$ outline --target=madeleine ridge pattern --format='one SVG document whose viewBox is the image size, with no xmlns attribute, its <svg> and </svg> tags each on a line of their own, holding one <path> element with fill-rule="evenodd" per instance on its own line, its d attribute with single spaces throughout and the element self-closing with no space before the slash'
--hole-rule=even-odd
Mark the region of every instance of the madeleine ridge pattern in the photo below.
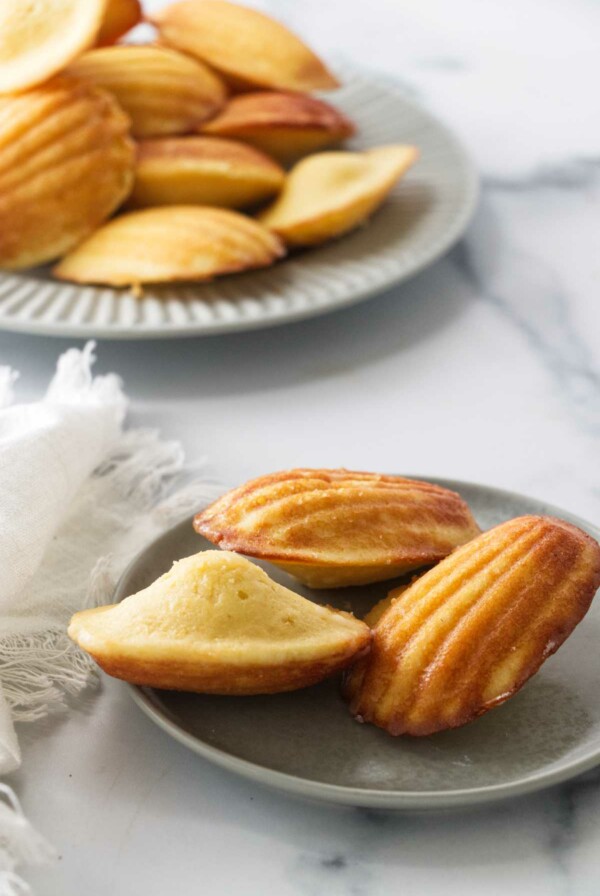
<svg viewBox="0 0 600 896">
<path fill-rule="evenodd" d="M 75 79 L 62 76 L 25 93 L 0 98 L 0 265 L 10 269 L 23 268 L 49 261 L 68 251 L 99 226 L 121 204 L 131 189 L 134 173 L 134 147 L 129 135 L 129 119 L 110 94 Z"/>
<path fill-rule="evenodd" d="M 223 548 L 273 561 L 314 587 L 333 587 L 390 578 L 403 572 L 436 562 L 456 547 L 480 533 L 467 505 L 458 494 L 439 486 L 399 477 L 346 471 L 297 469 L 257 478 L 228 493 L 195 517 L 194 526 L 200 534 Z M 327 570 L 324 581 L 315 570 Z"/>
<path fill-rule="evenodd" d="M 537 671 L 547 657 L 557 650 L 586 613 L 600 583 L 600 546 L 590 536 L 568 523 L 549 517 L 524 516 L 501 524 L 460 548 L 398 595 L 374 627 L 372 652 L 366 662 L 357 664 L 348 676 L 345 691 L 353 714 L 394 734 L 426 735 L 465 724 L 507 700 Z"/>
</svg>

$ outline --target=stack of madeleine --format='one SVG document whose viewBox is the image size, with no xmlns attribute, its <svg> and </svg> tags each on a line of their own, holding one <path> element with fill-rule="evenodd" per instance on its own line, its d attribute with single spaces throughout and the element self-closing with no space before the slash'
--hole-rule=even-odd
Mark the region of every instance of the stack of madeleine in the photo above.
<svg viewBox="0 0 600 896">
<path fill-rule="evenodd" d="M 481 532 L 466 502 L 456 493 L 435 484 L 400 477 L 344 470 L 296 469 L 263 476 L 228 492 L 194 518 L 194 530 L 222 550 L 203 551 L 178 563 L 151 585 L 117 605 L 81 611 L 72 618 L 69 635 L 111 675 L 140 685 L 217 694 L 265 694 L 298 689 L 345 670 L 343 693 L 354 716 L 394 734 L 427 735 L 467 723 L 513 696 L 568 637 L 586 613 L 600 584 L 600 545 L 586 533 L 567 522 L 547 516 L 522 516 Z M 269 562 L 313 589 L 359 587 L 409 574 L 412 580 L 395 587 L 360 620 L 349 613 L 321 606 L 274 582 L 249 558 Z"/>
<path fill-rule="evenodd" d="M 358 227 L 374 212 L 418 156 L 415 146 L 391 145 L 355 152 L 334 149 L 357 130 L 352 120 L 313 92 L 335 90 L 338 81 L 316 54 L 282 24 L 254 10 L 223 0 L 182 0 L 165 7 L 150 20 L 156 31 L 155 44 L 116 43 L 143 19 L 139 0 L 43 0 L 35 4 L 5 0 L 0 11 L 0 268 L 15 270 L 53 262 L 56 277 L 77 282 L 139 287 L 143 283 L 208 280 L 218 275 L 270 266 L 291 248 L 318 245 Z"/>
</svg>

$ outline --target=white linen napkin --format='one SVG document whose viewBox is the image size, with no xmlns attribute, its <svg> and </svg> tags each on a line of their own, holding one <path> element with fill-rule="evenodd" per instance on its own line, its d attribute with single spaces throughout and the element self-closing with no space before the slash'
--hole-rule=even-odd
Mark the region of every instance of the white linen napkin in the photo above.
<svg viewBox="0 0 600 896">
<path fill-rule="evenodd" d="M 82 350 L 70 349 L 59 359 L 56 373 L 43 400 L 28 404 L 13 404 L 15 373 L 0 367 L 0 774 L 14 770 L 22 761 L 14 721 L 33 721 L 56 709 L 66 709 L 66 695 L 75 695 L 96 677 L 95 664 L 69 640 L 65 630 L 72 613 L 85 606 L 109 602 L 117 579 L 133 555 L 165 528 L 211 499 L 214 489 L 195 479 L 173 493 L 185 461 L 180 444 L 162 441 L 156 431 L 122 429 L 128 403 L 117 375 L 92 377 L 93 347 L 91 342 Z M 0 895 L 29 892 L 13 871 L 20 857 L 46 859 L 49 853 L 47 845 L 35 849 L 33 831 L 28 839 L 23 832 L 25 823 L 13 793 L 4 786 L 0 801 L 0 852 Z M 19 846 L 11 850 L 11 830 L 20 830 Z"/>
</svg>

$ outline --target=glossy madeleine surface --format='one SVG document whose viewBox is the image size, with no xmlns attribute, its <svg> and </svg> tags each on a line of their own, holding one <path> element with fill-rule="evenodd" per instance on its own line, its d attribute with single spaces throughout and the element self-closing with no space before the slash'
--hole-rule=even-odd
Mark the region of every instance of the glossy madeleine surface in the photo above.
<svg viewBox="0 0 600 896">
<path fill-rule="evenodd" d="M 195 206 L 166 206 L 133 212 L 114 219 L 96 232 L 62 260 L 54 269 L 55 275 L 61 279 L 84 283 L 92 283 L 122 286 L 183 280 L 208 280 L 218 275 L 268 266 L 284 253 L 281 243 L 252 219 L 228 210 Z"/>
<path fill-rule="evenodd" d="M 283 169 L 265 154 L 240 142 L 210 137 L 181 137 L 144 141 L 139 144 L 135 183 L 130 200 L 131 204 L 139 207 L 188 203 L 239 209 L 259 204 L 270 198 L 280 190 L 285 176 Z"/>
<path fill-rule="evenodd" d="M 129 135 L 129 121 L 112 96 L 96 88 L 69 78 L 60 77 L 26 93 L 0 98 L 0 267 L 14 269 L 40 264 L 53 259 L 69 250 L 99 226 L 125 200 L 133 183 L 134 147 Z"/>
<path fill-rule="evenodd" d="M 220 114 L 206 123 L 202 128 L 203 132 L 243 140 L 270 154 L 286 165 L 305 155 L 338 143 L 355 132 L 354 124 L 338 110 L 329 104 L 315 97 L 297 93 L 264 91 L 237 95 L 231 98 Z"/>
<path fill-rule="evenodd" d="M 69 67 L 69 71 L 78 77 L 99 85 L 112 93 L 131 118 L 133 135 L 139 138 L 181 134 L 190 131 L 221 108 L 226 98 L 225 87 L 218 77 L 201 63 L 173 50 L 152 46 L 123 45 L 96 49 L 85 54 Z"/>
<path fill-rule="evenodd" d="M 457 494 L 436 485 L 398 477 L 338 470 L 297 469 L 260 477 L 228 493 L 195 517 L 194 528 L 204 537 L 223 548 L 269 560 L 312 587 L 338 587 L 393 578 L 409 570 L 436 562 L 456 547 L 477 535 L 479 530 L 466 504 Z"/>
<path fill-rule="evenodd" d="M 398 598 L 402 594 L 411 586 L 409 585 L 401 585 L 389 592 L 387 596 L 376 603 L 364 617 L 365 622 L 371 629 L 375 627 L 383 615 Z"/>
<path fill-rule="evenodd" d="M 0 4 L 0 93 L 5 93 L 24 90 L 41 83 L 57 73 L 85 49 L 93 44 L 105 12 L 106 0 L 44 0 L 40 3 L 29 0 L 3 0 Z"/>
<path fill-rule="evenodd" d="M 368 662 L 357 664 L 350 674 L 345 688 L 352 712 L 362 720 L 372 722 L 394 734 L 426 735 L 467 723 L 511 697 L 561 645 L 587 611 L 600 583 L 600 547 L 590 536 L 566 522 L 549 517 L 525 516 L 503 523 L 460 548 L 398 595 L 375 625 L 373 647 Z"/>
<path fill-rule="evenodd" d="M 313 684 L 344 668 L 353 658 L 369 649 L 370 633 L 366 625 L 347 613 L 319 606 L 272 581 L 262 569 L 238 555 L 220 551 L 206 551 L 175 563 L 171 570 L 145 589 L 115 605 L 83 611 L 74 615 L 68 634 L 109 674 L 143 686 L 224 694 L 254 694 L 287 691 Z"/>
<path fill-rule="evenodd" d="M 151 17 L 158 29 L 163 42 L 203 60 L 220 73 L 235 87 L 245 89 L 255 87 L 282 89 L 306 92 L 319 89 L 330 89 L 338 86 L 337 81 L 321 61 L 303 42 L 280 23 L 257 11 L 225 0 L 186 0 L 166 6 Z"/>
<path fill-rule="evenodd" d="M 417 159 L 418 152 L 414 146 L 392 145 L 360 152 L 334 152 L 318 153 L 300 161 L 290 172 L 283 190 L 275 202 L 261 214 L 260 219 L 264 224 L 278 234 L 291 246 L 315 245 L 339 236 L 359 226 L 379 207 L 395 184 Z"/>
<path fill-rule="evenodd" d="M 139 0 L 108 0 L 105 13 L 96 40 L 96 45 L 104 46 L 113 44 L 141 21 L 142 17 L 142 10 Z"/>
</svg>

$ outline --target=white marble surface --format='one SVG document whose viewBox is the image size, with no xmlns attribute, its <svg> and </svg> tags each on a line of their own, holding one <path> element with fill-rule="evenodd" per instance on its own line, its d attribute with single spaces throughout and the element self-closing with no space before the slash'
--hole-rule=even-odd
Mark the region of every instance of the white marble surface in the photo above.
<svg viewBox="0 0 600 896">
<path fill-rule="evenodd" d="M 598 479 L 599 394 L 598 207 L 600 196 L 599 5 L 591 0 L 527 0 L 517 3 L 427 0 L 302 0 L 272 0 L 261 5 L 278 13 L 326 52 L 337 52 L 390 73 L 457 129 L 481 168 L 484 184 L 482 205 L 466 239 L 446 258 L 402 288 L 340 314 L 271 331 L 177 343 L 100 345 L 99 368 L 120 371 L 133 398 L 132 423 L 156 426 L 184 442 L 190 458 L 207 456 L 212 475 L 228 485 L 271 469 L 297 465 L 334 465 L 466 478 L 512 488 L 552 501 L 596 522 L 600 521 L 600 483 Z M 381 896 L 388 893 L 597 896 L 600 877 L 600 771 L 553 790 L 491 809 L 448 816 L 406 817 L 309 805 L 264 790 L 219 771 L 172 742 L 139 713 L 119 684 L 105 682 L 100 694 L 92 694 L 67 718 L 23 729 L 24 766 L 12 779 L 30 816 L 60 849 L 61 859 L 54 868 L 33 870 L 27 875 L 39 895 L 140 896 L 204 892 L 242 896 L 276 892 L 281 896 Z M 38 394 L 65 342 L 1 334 L 0 360 L 22 369 L 21 395 Z"/>
</svg>

